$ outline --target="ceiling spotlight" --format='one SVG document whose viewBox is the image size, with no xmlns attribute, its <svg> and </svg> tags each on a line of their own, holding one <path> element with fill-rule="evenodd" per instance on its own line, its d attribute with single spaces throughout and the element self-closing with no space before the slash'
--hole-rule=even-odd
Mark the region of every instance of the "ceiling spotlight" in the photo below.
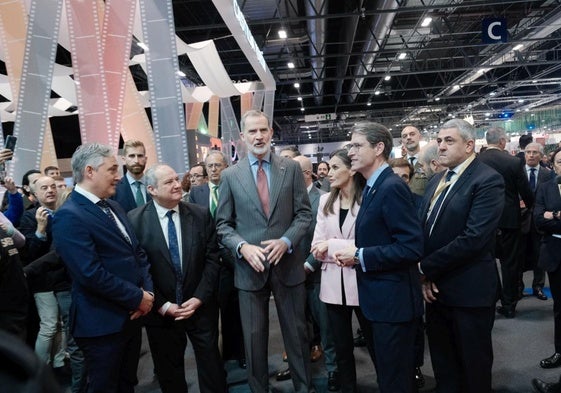
<svg viewBox="0 0 561 393">
<path fill-rule="evenodd" d="M 284 29 L 280 29 L 278 32 L 278 35 L 280 39 L 286 39 L 287 37 L 287 33 Z"/>
<path fill-rule="evenodd" d="M 306 108 L 302 107 L 300 109 L 302 112 L 306 110 L 304 109 Z"/>
<path fill-rule="evenodd" d="M 296 82 L 294 84 L 294 88 L 300 88 L 300 83 Z"/>
<path fill-rule="evenodd" d="M 487 117 L 490 117 L 491 113 L 485 113 L 486 118 Z"/>
<path fill-rule="evenodd" d="M 488 95 L 493 96 L 497 95 L 496 94 L 496 92 L 492 92 Z"/>
<path fill-rule="evenodd" d="M 297 98 L 298 101 L 302 101 L 302 97 L 300 96 L 298 97 Z"/>
<path fill-rule="evenodd" d="M 403 52 L 398 55 L 398 59 L 401 60 L 405 59 L 407 55 L 405 52 Z"/>
<path fill-rule="evenodd" d="M 440 101 L 440 97 L 436 97 L 435 100 L 436 101 Z"/>
<path fill-rule="evenodd" d="M 519 98 L 518 103 L 522 103 L 526 100 L 523 99 L 520 99 Z"/>
<path fill-rule="evenodd" d="M 376 90 L 374 94 L 377 96 L 381 94 L 382 93 L 378 90 Z"/>
<path fill-rule="evenodd" d="M 289 69 L 294 69 L 295 67 L 294 63 L 292 62 L 288 62 L 287 65 Z"/>
<path fill-rule="evenodd" d="M 371 106 L 372 104 L 369 100 L 367 103 L 367 106 Z"/>
<path fill-rule="evenodd" d="M 425 17 L 421 24 L 421 27 L 425 27 L 429 26 L 432 20 L 432 18 L 430 17 Z"/>
<path fill-rule="evenodd" d="M 385 81 L 388 81 L 392 78 L 391 77 L 390 75 L 386 75 L 384 78 Z"/>
<path fill-rule="evenodd" d="M 456 84 L 455 86 L 454 84 L 454 89 L 459 90 L 460 89 L 460 85 Z"/>
<path fill-rule="evenodd" d="M 523 48 L 523 44 L 519 44 L 517 45 L 512 49 L 515 51 L 517 51 Z"/>
</svg>

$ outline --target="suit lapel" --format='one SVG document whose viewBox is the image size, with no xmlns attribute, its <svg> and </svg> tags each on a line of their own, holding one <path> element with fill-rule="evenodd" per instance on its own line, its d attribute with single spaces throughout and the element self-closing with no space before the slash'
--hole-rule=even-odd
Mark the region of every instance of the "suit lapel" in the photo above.
<svg viewBox="0 0 561 393">
<path fill-rule="evenodd" d="M 474 169 L 478 164 L 477 157 L 465 170 L 460 176 L 455 183 L 452 188 L 446 196 L 442 204 L 439 216 L 442 216 L 447 206 L 450 201 L 459 190 L 463 187 L 464 183 L 468 180 L 472 173 Z M 438 217 L 436 221 L 438 223 Z"/>
<path fill-rule="evenodd" d="M 151 202 L 147 205 L 144 216 L 144 225 L 149 234 L 150 241 L 156 246 L 159 253 L 161 254 L 168 264 L 173 273 L 174 267 L 172 262 L 170 253 L 161 227 L 160 222 L 154 203 Z"/>
<path fill-rule="evenodd" d="M 428 211 L 430 207 L 430 203 L 441 179 L 445 175 L 445 171 L 435 174 L 427 186 L 423 200 L 422 205 L 420 212 L 420 218 L 422 222 L 426 221 Z"/>
<path fill-rule="evenodd" d="M 255 205 L 255 209 L 266 219 L 260 201 L 257 190 L 256 182 L 249 164 L 249 159 L 246 157 L 233 167 L 237 169 L 236 175 L 239 185 L 240 189 L 244 191 L 250 201 Z"/>
<path fill-rule="evenodd" d="M 277 157 L 271 152 L 271 167 L 270 173 L 271 179 L 269 179 L 270 187 L 269 193 L 270 195 L 270 206 L 273 210 L 277 206 L 277 202 L 279 198 L 280 193 L 286 172 L 286 169 L 281 159 Z M 271 215 L 274 213 L 272 209 L 269 214 Z"/>
<path fill-rule="evenodd" d="M 341 228 L 339 225 L 340 217 L 340 201 L 338 197 L 335 201 L 333 206 L 335 214 L 335 223 L 343 239 L 348 239 L 354 236 L 356 218 L 360 208 L 359 205 L 354 205 L 352 209 L 348 212 L 346 217 Z"/>
<path fill-rule="evenodd" d="M 377 190 L 387 177 L 389 175 L 394 173 L 391 167 L 386 167 L 380 174 L 366 197 L 362 202 L 357 219 L 357 224 L 361 220 L 365 212 L 368 208 L 371 203 L 376 199 L 377 194 Z"/>
<path fill-rule="evenodd" d="M 188 271 L 191 267 L 189 262 L 191 257 L 190 252 L 193 248 L 193 235 L 194 231 L 193 224 L 193 218 L 186 206 L 180 203 L 179 206 L 179 211 L 182 242 L 181 252 L 182 254 L 183 276 L 183 281 L 189 275 Z"/>
</svg>

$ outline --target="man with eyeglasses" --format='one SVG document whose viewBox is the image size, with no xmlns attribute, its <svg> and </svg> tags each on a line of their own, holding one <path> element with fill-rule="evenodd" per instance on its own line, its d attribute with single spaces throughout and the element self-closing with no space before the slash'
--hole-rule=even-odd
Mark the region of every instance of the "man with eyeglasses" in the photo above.
<svg viewBox="0 0 561 393">
<path fill-rule="evenodd" d="M 204 163 L 200 162 L 195 165 L 190 169 L 189 173 L 191 185 L 192 188 L 198 186 L 200 186 L 207 183 L 208 179 L 208 174 Z"/>
<path fill-rule="evenodd" d="M 388 161 L 393 145 L 393 137 L 385 126 L 371 122 L 356 123 L 351 129 L 351 143 L 346 146 L 351 163 L 351 169 L 363 175 L 367 180 L 355 226 L 355 245 L 334 253 L 338 266 L 352 266 L 356 268 L 360 308 L 372 327 L 372 339 L 375 353 L 378 384 L 381 393 L 411 393 L 417 391 L 415 380 L 414 344 L 418 321 L 423 312 L 423 308 L 419 275 L 416 264 L 423 254 L 423 238 L 421 226 L 417 216 L 412 193 L 406 183 L 393 173 Z"/>
<path fill-rule="evenodd" d="M 237 290 L 234 286 L 234 259 L 229 251 L 221 246 L 220 250 L 221 258 L 221 267 L 219 277 L 218 298 L 221 318 L 222 350 L 222 356 L 225 361 L 235 359 L 241 368 L 246 368 L 241 322 L 239 312 L 239 303 Z M 197 204 L 208 208 L 212 216 L 215 216 L 219 196 L 218 191 L 222 171 L 228 167 L 227 158 L 223 152 L 216 150 L 211 150 L 205 159 L 205 167 L 209 182 L 192 188 L 189 195 L 189 202 Z"/>
</svg>

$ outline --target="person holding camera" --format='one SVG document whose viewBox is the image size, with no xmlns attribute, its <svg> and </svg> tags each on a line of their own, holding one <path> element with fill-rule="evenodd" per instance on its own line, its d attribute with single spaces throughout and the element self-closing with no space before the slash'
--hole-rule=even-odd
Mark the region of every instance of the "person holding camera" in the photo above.
<svg viewBox="0 0 561 393">
<path fill-rule="evenodd" d="M 540 185 L 537 192 L 536 203 L 534 209 L 534 218 L 537 229 L 544 233 L 541 245 L 538 267 L 548 272 L 549 281 L 553 300 L 554 322 L 554 343 L 555 353 L 550 357 L 542 360 L 539 365 L 543 368 L 552 368 L 561 366 L 561 255 L 560 251 L 561 245 L 561 148 L 557 148 L 553 155 L 553 168 L 557 176 L 550 181 Z M 533 379 L 532 383 L 537 392 L 561 392 L 561 381 L 553 384 L 546 383 L 538 379 Z"/>
</svg>

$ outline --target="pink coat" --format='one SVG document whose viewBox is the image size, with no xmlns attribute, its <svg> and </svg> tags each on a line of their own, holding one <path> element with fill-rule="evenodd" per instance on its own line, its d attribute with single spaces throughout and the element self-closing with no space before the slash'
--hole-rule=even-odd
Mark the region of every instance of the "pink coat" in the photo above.
<svg viewBox="0 0 561 393">
<path fill-rule="evenodd" d="M 352 210 L 348 212 L 341 231 L 339 223 L 340 201 L 336 200 L 334 204 L 334 214 L 324 215 L 323 209 L 330 194 L 323 194 L 320 199 L 317 216 L 317 222 L 314 233 L 312 244 L 313 245 L 320 241 L 328 240 L 328 250 L 326 259 L 322 261 L 322 269 L 320 293 L 320 299 L 325 303 L 342 305 L 342 299 L 341 273 L 342 271 L 345 293 L 346 305 L 353 306 L 359 306 L 358 297 L 357 282 L 355 270 L 349 267 L 342 268 L 336 265 L 333 256 L 334 252 L 345 248 L 354 245 L 355 231 L 355 222 L 359 209 L 358 205 L 353 206 Z"/>
</svg>

